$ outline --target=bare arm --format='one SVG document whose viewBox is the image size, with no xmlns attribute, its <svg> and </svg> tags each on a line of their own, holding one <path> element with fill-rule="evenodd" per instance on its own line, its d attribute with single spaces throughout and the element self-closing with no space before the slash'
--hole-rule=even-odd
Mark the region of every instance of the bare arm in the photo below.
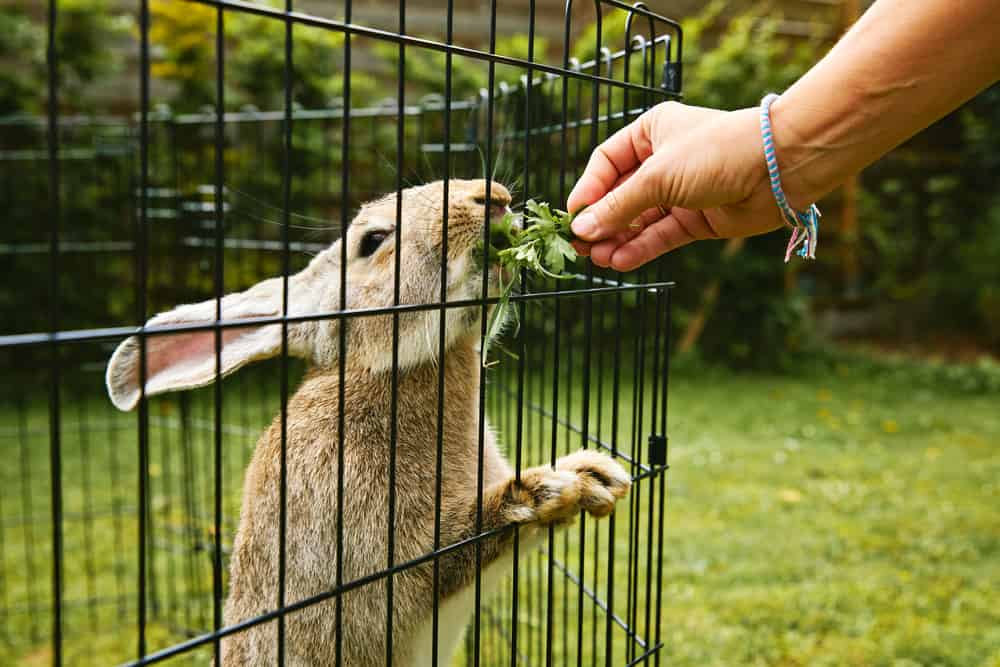
<svg viewBox="0 0 1000 667">
<path fill-rule="evenodd" d="M 906 139 L 954 109 L 1000 77 L 1000 0 L 878 0 L 830 53 L 792 87 L 771 107 L 774 136 L 785 189 L 792 206 L 802 209 Z M 767 181 L 756 110 L 724 112 L 669 103 L 657 106 L 599 146 L 569 197 L 568 210 L 592 206 L 574 222 L 574 232 L 587 243 L 577 244 L 599 264 L 626 271 L 693 240 L 747 236 L 773 230 L 782 224 Z"/>
<path fill-rule="evenodd" d="M 799 208 L 815 201 L 896 146 L 950 112 L 1000 78 L 1000 0 L 878 0 L 827 56 L 781 96 L 771 110 L 786 192 Z"/>
</svg>

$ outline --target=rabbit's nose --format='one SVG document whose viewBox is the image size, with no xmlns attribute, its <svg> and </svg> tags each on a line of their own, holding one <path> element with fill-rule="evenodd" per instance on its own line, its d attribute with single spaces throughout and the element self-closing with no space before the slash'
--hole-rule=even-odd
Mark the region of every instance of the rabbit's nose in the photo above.
<svg viewBox="0 0 1000 667">
<path fill-rule="evenodd" d="M 493 182 L 491 185 L 488 199 L 491 206 L 504 209 L 509 205 L 512 199 L 510 193 L 503 185 Z M 483 180 L 478 189 L 473 196 L 473 202 L 481 206 L 487 203 L 486 184 Z"/>
<path fill-rule="evenodd" d="M 488 219 L 498 219 L 502 217 L 510 211 L 509 206 L 511 200 L 511 196 L 508 190 L 502 185 L 498 183 L 492 183 L 489 198 L 489 208 Z M 473 196 L 473 201 L 475 205 L 481 207 L 487 204 L 485 181 L 482 181 L 478 189 Z"/>
</svg>

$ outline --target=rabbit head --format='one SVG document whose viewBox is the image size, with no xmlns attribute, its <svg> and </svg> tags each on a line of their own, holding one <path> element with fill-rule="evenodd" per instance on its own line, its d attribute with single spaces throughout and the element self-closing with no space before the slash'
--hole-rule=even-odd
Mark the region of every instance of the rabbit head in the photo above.
<svg viewBox="0 0 1000 667">
<path fill-rule="evenodd" d="M 378 373 L 392 368 L 393 314 L 310 319 L 306 317 L 345 309 L 372 309 L 439 302 L 443 277 L 449 302 L 481 297 L 483 284 L 482 243 L 486 218 L 505 214 L 511 198 L 505 187 L 494 183 L 488 193 L 485 180 L 450 180 L 447 185 L 447 244 L 444 233 L 445 182 L 440 181 L 403 190 L 401 203 L 395 193 L 362 206 L 343 237 L 312 259 L 302 271 L 288 277 L 286 302 L 283 277 L 267 279 L 246 290 L 158 314 L 147 322 L 145 353 L 145 395 L 205 386 L 249 363 L 282 354 L 282 323 L 254 321 L 286 315 L 294 320 L 287 324 L 288 353 L 321 367 L 335 367 L 341 350 L 339 327 L 345 326 L 346 364 Z M 398 368 L 402 370 L 437 360 L 440 308 L 404 311 L 399 314 Z M 118 409 L 131 410 L 140 399 L 140 341 L 135 335 L 120 344 L 108 364 L 106 379 L 111 400 Z M 446 348 L 476 332 L 482 307 L 446 308 Z M 217 370 L 216 333 L 210 327 L 218 320 L 227 323 L 221 331 Z M 155 334 L 156 327 L 188 327 L 190 331 Z M 447 247 L 446 276 L 442 274 L 442 250 Z M 395 279 L 396 250 L 400 250 L 398 286 Z M 495 267 L 490 267 L 490 285 L 496 285 Z M 342 244 L 346 244 L 346 265 L 342 265 Z M 228 324 L 247 319 L 246 325 Z"/>
</svg>

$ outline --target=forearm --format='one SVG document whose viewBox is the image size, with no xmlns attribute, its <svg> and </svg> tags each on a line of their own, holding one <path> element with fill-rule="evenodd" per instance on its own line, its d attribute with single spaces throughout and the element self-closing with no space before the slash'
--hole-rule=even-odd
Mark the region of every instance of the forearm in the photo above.
<svg viewBox="0 0 1000 667">
<path fill-rule="evenodd" d="M 799 209 L 816 200 L 902 142 L 946 114 L 1000 78 L 1000 0 L 878 0 L 822 61 L 790 88 L 772 107 L 775 142 L 785 188 L 791 204 Z"/>
</svg>

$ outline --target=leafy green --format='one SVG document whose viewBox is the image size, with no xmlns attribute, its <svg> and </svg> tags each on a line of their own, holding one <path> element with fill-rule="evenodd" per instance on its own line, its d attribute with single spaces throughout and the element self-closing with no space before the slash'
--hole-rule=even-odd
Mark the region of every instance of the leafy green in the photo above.
<svg viewBox="0 0 1000 667">
<path fill-rule="evenodd" d="M 489 256 L 498 263 L 499 300 L 490 317 L 482 347 L 482 361 L 486 365 L 491 340 L 499 335 L 508 319 L 513 319 L 517 328 L 517 310 L 510 304 L 510 298 L 523 273 L 529 276 L 557 279 L 565 279 L 572 276 L 565 273 L 567 262 L 572 263 L 577 259 L 577 254 L 570 242 L 574 238 L 570 226 L 574 215 L 558 209 L 552 209 L 548 203 L 528 200 L 521 216 L 510 213 L 491 223 Z"/>
</svg>

